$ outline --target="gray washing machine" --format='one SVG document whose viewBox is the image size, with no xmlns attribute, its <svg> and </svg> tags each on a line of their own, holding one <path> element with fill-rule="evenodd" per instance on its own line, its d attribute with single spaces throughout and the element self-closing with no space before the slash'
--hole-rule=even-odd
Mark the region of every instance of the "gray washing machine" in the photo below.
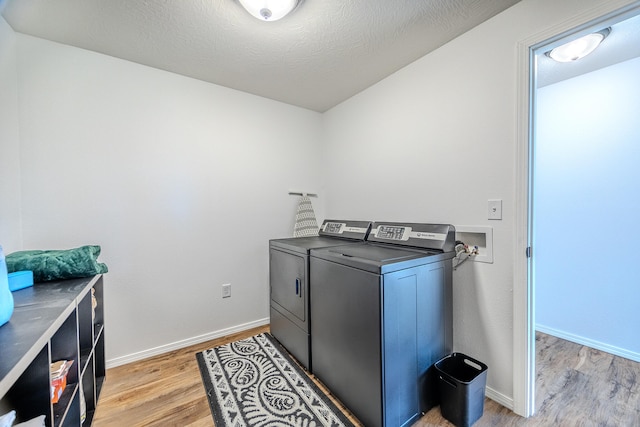
<svg viewBox="0 0 640 427">
<path fill-rule="evenodd" d="M 270 332 L 307 370 L 312 371 L 309 296 L 309 279 L 310 275 L 309 254 L 312 249 L 363 242 L 369 233 L 371 222 L 365 221 L 325 220 L 319 230 L 319 236 L 287 238 L 270 240 L 269 252 L 270 256 Z"/>
<path fill-rule="evenodd" d="M 392 427 L 410 425 L 437 403 L 435 373 L 432 365 L 452 350 L 452 260 L 454 256 L 455 230 L 452 225 L 375 222 L 366 243 L 312 250 L 310 262 L 311 280 L 311 320 L 313 372 L 367 427 Z"/>
</svg>

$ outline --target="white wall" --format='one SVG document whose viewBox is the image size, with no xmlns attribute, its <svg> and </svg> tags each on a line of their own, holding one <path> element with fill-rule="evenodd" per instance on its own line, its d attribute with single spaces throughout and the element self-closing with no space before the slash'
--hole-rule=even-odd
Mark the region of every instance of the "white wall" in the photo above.
<svg viewBox="0 0 640 427">
<path fill-rule="evenodd" d="M 0 244 L 6 253 L 22 249 L 22 244 L 20 210 L 21 202 L 20 153 L 17 78 L 17 58 L 16 37 L 14 31 L 0 15 L 0 158 Z M 0 1 L 0 12 L 3 6 Z"/>
<path fill-rule="evenodd" d="M 85 244 L 100 244 L 103 252 L 100 258 L 111 268 L 105 279 L 107 342 L 107 359 L 119 364 L 139 352 L 160 351 L 192 339 L 248 324 L 268 322 L 268 239 L 292 235 L 296 199 L 286 193 L 290 188 L 319 189 L 318 165 L 304 160 L 318 157 L 321 125 L 321 114 L 118 59 L 18 34 L 22 163 L 23 232 L 25 249 L 69 248 Z M 221 299 L 222 283 L 232 283 L 232 298 Z M 321 200 L 314 200 L 319 217 L 322 213 Z"/>
<path fill-rule="evenodd" d="M 640 180 L 640 123 L 640 57 L 537 90 L 537 126 L 534 186 L 536 321 L 538 329 L 572 340 L 640 361 L 640 343 L 636 326 L 640 324 L 640 311 L 636 308 L 640 297 L 640 271 L 634 268 L 635 245 L 640 239 L 638 224 L 638 184 Z"/>
<path fill-rule="evenodd" d="M 451 223 L 455 225 L 484 225 L 494 227 L 494 264 L 468 262 L 454 273 L 454 348 L 477 358 L 489 365 L 487 386 L 490 396 L 509 406 L 513 393 L 513 330 L 514 196 L 517 84 L 517 43 L 546 29 L 551 28 L 598 4 L 597 0 L 583 1 L 524 0 L 514 6 L 326 113 L 324 146 L 327 204 L 327 216 Z M 487 220 L 487 199 L 503 199 L 503 221 Z M 348 180 L 343 179 L 347 172 L 354 178 Z"/>
</svg>

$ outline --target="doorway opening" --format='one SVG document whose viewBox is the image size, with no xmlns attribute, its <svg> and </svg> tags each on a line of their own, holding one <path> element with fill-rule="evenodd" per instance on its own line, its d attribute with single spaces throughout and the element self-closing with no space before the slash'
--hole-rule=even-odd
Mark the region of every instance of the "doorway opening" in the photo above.
<svg viewBox="0 0 640 427">
<path fill-rule="evenodd" d="M 618 10 L 606 10 L 600 7 L 565 24 L 563 30 L 553 29 L 521 43 L 519 49 L 521 63 L 518 160 L 516 248 L 522 249 L 523 258 L 516 260 L 514 295 L 514 412 L 524 416 L 533 415 L 536 410 L 535 330 L 558 319 L 557 305 L 537 314 L 538 297 L 555 298 L 557 303 L 568 298 L 578 302 L 595 286 L 587 281 L 598 276 L 593 271 L 598 253 L 606 248 L 619 255 L 625 234 L 615 232 L 616 224 L 606 207 L 628 200 L 629 193 L 622 192 L 618 200 L 612 200 L 606 186 L 614 174 L 603 180 L 603 165 L 608 164 L 612 170 L 626 171 L 626 163 L 615 162 L 602 154 L 611 155 L 611 140 L 633 139 L 626 134 L 621 138 L 601 127 L 604 137 L 599 137 L 585 123 L 592 125 L 606 119 L 622 120 L 625 112 L 639 107 L 624 107 L 611 101 L 611 87 L 603 90 L 596 108 L 586 109 L 594 114 L 581 125 L 568 119 L 567 110 L 552 111 L 545 106 L 569 108 L 578 115 L 585 113 L 586 101 L 575 102 L 580 93 L 595 100 L 593 83 L 581 81 L 603 76 L 603 70 L 610 74 L 612 68 L 640 67 L 640 52 L 633 52 L 640 43 L 629 45 L 629 36 L 640 27 L 640 1 Z M 545 54 L 568 41 L 610 27 L 608 44 L 603 43 L 599 52 L 563 68 Z M 629 290 L 606 294 L 607 286 L 598 286 L 591 304 L 605 306 Z M 564 337 L 580 337 L 597 328 L 580 318 L 570 320 L 578 329 Z M 613 273 L 608 278 L 624 286 L 625 279 L 611 276 L 620 272 L 622 261 L 618 256 L 606 272 Z M 624 335 L 623 326 L 614 332 L 601 320 L 594 342 L 613 332 Z M 557 272 L 573 271 L 572 280 L 584 285 L 570 288 L 557 284 L 567 282 L 568 278 Z M 583 202 L 590 198 L 606 206 L 601 210 Z M 596 210 L 599 215 L 590 222 L 584 222 L 585 212 L 592 214 Z M 630 161 L 631 155 L 623 155 L 631 146 L 620 149 L 623 161 Z M 591 169 L 585 169 L 585 155 L 592 157 Z M 601 177 L 593 182 L 575 172 L 585 173 L 590 178 Z M 569 263 L 577 260 L 576 267 L 566 268 Z M 562 236 L 566 239 L 553 240 L 553 236 Z M 580 107 L 583 113 L 576 113 L 575 107 Z M 587 141 L 598 141 L 590 147 Z M 592 197 L 597 190 L 602 192 L 596 197 Z M 537 286 L 544 280 L 546 287 Z M 547 173 L 553 169 L 557 175 Z"/>
</svg>

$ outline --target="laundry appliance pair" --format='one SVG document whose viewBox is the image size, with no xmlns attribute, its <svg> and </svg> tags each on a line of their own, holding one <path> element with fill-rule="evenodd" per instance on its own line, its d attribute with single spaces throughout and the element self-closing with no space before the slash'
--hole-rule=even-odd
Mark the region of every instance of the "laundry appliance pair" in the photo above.
<svg viewBox="0 0 640 427">
<path fill-rule="evenodd" d="M 397 426 L 408 425 L 437 403 L 434 363 L 452 351 L 452 260 L 454 256 L 455 228 L 451 225 L 439 224 L 326 220 L 320 229 L 320 236 L 270 240 L 271 333 L 300 363 L 317 377 L 367 426 Z"/>
</svg>

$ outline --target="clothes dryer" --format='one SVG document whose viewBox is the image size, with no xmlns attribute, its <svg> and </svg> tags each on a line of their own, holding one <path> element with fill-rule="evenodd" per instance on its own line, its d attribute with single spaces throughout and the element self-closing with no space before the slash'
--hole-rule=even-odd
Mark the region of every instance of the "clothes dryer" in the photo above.
<svg viewBox="0 0 640 427">
<path fill-rule="evenodd" d="M 452 225 L 375 222 L 365 243 L 311 250 L 310 268 L 311 280 L 311 321 L 313 373 L 367 426 L 402 426 L 411 424 L 436 403 L 434 363 L 452 351 L 452 260 L 454 256 L 455 230 Z"/>
<path fill-rule="evenodd" d="M 271 333 L 307 370 L 312 371 L 311 351 L 312 339 L 310 332 L 309 283 L 310 273 L 309 254 L 312 249 L 363 242 L 369 233 L 371 225 L 370 221 L 325 220 L 319 230 L 319 236 L 299 237 L 270 240 L 270 262 L 269 266 L 270 276 L 270 327 Z"/>
</svg>

